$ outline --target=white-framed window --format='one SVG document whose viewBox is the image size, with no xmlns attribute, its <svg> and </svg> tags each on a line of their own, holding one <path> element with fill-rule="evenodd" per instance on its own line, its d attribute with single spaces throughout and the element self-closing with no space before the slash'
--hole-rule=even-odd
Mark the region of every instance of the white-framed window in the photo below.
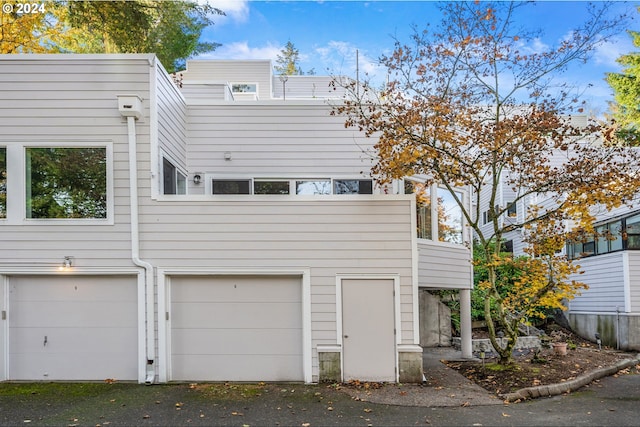
<svg viewBox="0 0 640 427">
<path fill-rule="evenodd" d="M 27 219 L 108 219 L 108 155 L 106 146 L 29 146 L 24 148 L 25 162 L 25 206 Z"/>
<path fill-rule="evenodd" d="M 217 195 L 246 195 L 251 194 L 251 179 L 212 179 L 212 194 Z"/>
<path fill-rule="evenodd" d="M 340 195 L 373 194 L 373 181 L 369 179 L 357 179 L 307 178 L 275 178 L 257 177 L 251 178 L 228 176 L 207 176 L 211 187 L 207 187 L 207 191 L 212 195 L 233 194 L 238 195 L 242 194 L 265 195 Z"/>
<path fill-rule="evenodd" d="M 177 168 L 173 162 L 166 157 L 163 156 L 162 169 L 162 174 L 163 178 L 162 182 L 163 186 L 163 194 L 169 195 L 173 195 L 177 194 L 182 195 L 187 193 L 187 184 L 186 173 Z"/>
<path fill-rule="evenodd" d="M 333 190 L 334 194 L 373 194 L 373 184 L 372 180 L 340 179 L 334 180 Z"/>
<path fill-rule="evenodd" d="M 289 180 L 267 179 L 253 179 L 254 194 L 265 195 L 287 195 L 291 193 L 290 189 L 291 185 Z"/>
<path fill-rule="evenodd" d="M 232 93 L 237 94 L 235 93 L 252 94 L 257 94 L 257 83 L 245 82 L 235 82 L 231 84 Z"/>
</svg>

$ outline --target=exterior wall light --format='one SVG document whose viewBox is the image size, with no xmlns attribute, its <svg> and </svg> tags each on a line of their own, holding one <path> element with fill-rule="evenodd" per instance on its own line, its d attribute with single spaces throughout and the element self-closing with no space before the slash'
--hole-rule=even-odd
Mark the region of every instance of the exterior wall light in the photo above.
<svg viewBox="0 0 640 427">
<path fill-rule="evenodd" d="M 71 269 L 72 265 L 72 257 L 68 256 L 65 256 L 63 260 L 62 264 L 59 268 L 60 271 L 67 271 Z"/>
<path fill-rule="evenodd" d="M 200 174 L 199 173 L 195 173 L 197 174 L 194 174 L 193 179 L 194 184 L 198 185 L 199 184 L 201 183 L 202 178 Z"/>
</svg>

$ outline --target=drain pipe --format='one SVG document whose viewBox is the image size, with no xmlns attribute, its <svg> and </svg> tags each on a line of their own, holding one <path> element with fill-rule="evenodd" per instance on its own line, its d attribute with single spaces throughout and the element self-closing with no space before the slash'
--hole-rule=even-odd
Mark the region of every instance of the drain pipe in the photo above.
<svg viewBox="0 0 640 427">
<path fill-rule="evenodd" d="M 131 252 L 132 262 L 137 266 L 145 269 L 145 294 L 146 340 L 145 348 L 146 355 L 145 385 L 152 385 L 155 381 L 155 338 L 154 293 L 153 289 L 154 279 L 154 272 L 153 267 L 150 263 L 140 259 L 139 238 L 138 182 L 137 165 L 137 146 L 135 120 L 142 116 L 141 101 L 137 95 L 118 95 L 120 113 L 127 119 L 128 135 L 129 157 L 130 201 L 130 208 Z"/>
</svg>

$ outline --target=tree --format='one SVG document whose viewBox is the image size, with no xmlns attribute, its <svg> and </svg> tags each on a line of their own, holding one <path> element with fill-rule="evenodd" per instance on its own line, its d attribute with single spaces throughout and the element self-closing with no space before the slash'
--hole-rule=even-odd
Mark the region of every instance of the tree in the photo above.
<svg viewBox="0 0 640 427">
<path fill-rule="evenodd" d="M 305 75 L 303 71 L 298 64 L 299 60 L 299 51 L 290 40 L 277 56 L 276 63 L 274 68 L 277 73 L 281 75 Z M 313 69 L 305 73 L 309 75 L 314 75 L 315 71 Z"/>
<path fill-rule="evenodd" d="M 511 362 L 519 325 L 531 314 L 542 315 L 540 307 L 564 307 L 564 300 L 571 298 L 585 286 L 570 278 L 579 268 L 560 253 L 570 235 L 565 226 L 570 219 L 583 230 L 593 231 L 593 217 L 590 208 L 596 205 L 612 208 L 632 199 L 640 183 L 638 154 L 619 144 L 605 145 L 599 137 L 601 129 L 593 122 L 581 127 L 568 117 L 583 110 L 570 87 L 554 81 L 552 77 L 576 61 L 586 61 L 594 48 L 617 31 L 621 18 L 606 19 L 610 4 L 589 5 L 590 19 L 555 46 L 541 51 L 530 48 L 539 33 L 525 31 L 516 26 L 515 16 L 526 4 L 499 2 L 449 2 L 440 5 L 444 20 L 436 32 L 414 30 L 410 45 L 396 41 L 393 53 L 379 60 L 389 70 L 390 82 L 378 93 L 367 82 L 348 86 L 352 98 L 334 107 L 333 113 L 346 116 L 346 125 L 358 128 L 368 136 L 376 138 L 377 161 L 372 168 L 377 180 L 383 182 L 415 175 L 423 176 L 427 185 L 436 184 L 447 189 L 462 211 L 466 224 L 471 228 L 483 250 L 479 263 L 487 270 L 487 278 L 479 286 L 486 290 L 484 309 L 490 338 L 503 364 Z M 519 260 L 500 256 L 501 243 L 506 233 L 525 230 L 529 257 Z M 498 206 L 501 185 L 511 189 L 514 194 L 512 202 L 527 208 L 522 220 L 503 221 L 511 205 Z M 489 229 L 483 224 L 480 209 L 483 200 L 490 200 Z M 473 201 L 466 205 L 455 188 L 469 188 Z M 501 271 L 519 271 L 515 280 L 507 281 Z M 498 328 L 504 332 L 507 343 L 504 347 L 497 342 Z M 547 201 L 538 205 L 535 198 Z"/>
<path fill-rule="evenodd" d="M 13 7 L 13 12 L 0 14 L 0 53 L 155 53 L 170 73 L 184 67 L 185 61 L 192 56 L 214 50 L 221 44 L 199 41 L 204 28 L 212 24 L 211 15 L 224 15 L 222 10 L 194 1 L 137 0 L 133 1 L 70 1 L 56 0 L 43 3 L 43 12 L 18 14 L 17 2 L 9 2 Z"/>
<path fill-rule="evenodd" d="M 620 138 L 624 139 L 637 146 L 640 144 L 640 52 L 633 52 L 622 56 L 617 60 L 623 67 L 622 73 L 609 73 L 607 76 L 607 81 L 614 90 L 614 96 L 615 102 L 612 106 L 614 122 L 614 131 Z M 630 36 L 632 37 L 634 46 L 640 48 L 640 32 L 629 31 Z"/>
</svg>

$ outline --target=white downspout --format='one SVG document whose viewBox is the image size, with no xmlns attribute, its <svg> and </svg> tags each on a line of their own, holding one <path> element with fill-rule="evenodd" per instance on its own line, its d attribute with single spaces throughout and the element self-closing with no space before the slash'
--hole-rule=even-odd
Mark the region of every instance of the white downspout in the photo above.
<svg viewBox="0 0 640 427">
<path fill-rule="evenodd" d="M 154 290 L 153 286 L 154 282 L 154 276 L 153 265 L 139 258 L 139 221 L 138 198 L 137 152 L 136 131 L 135 123 L 136 117 L 129 115 L 127 116 L 128 134 L 129 157 L 130 198 L 131 234 L 131 244 L 132 260 L 135 265 L 145 269 L 145 291 L 146 301 L 145 305 L 146 323 L 146 363 L 145 384 L 149 385 L 155 383 L 155 321 Z"/>
</svg>

